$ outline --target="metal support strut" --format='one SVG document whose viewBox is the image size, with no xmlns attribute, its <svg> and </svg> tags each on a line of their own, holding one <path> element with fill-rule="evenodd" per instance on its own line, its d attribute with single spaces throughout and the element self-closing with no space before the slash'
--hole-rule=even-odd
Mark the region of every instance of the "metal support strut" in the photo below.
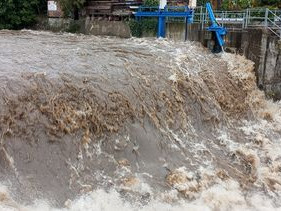
<svg viewBox="0 0 281 211">
<path fill-rule="evenodd" d="M 159 16 L 158 19 L 158 28 L 157 35 L 158 39 L 160 37 L 164 38 L 165 37 L 166 27 L 166 22 L 165 20 L 166 18 L 162 16 Z"/>
<path fill-rule="evenodd" d="M 211 31 L 215 33 L 216 40 L 221 49 L 222 51 L 225 44 L 223 37 L 227 34 L 227 29 L 221 26 L 220 26 L 216 20 L 215 15 L 214 15 L 212 7 L 210 3 L 206 3 L 206 7 L 210 18 L 211 24 L 211 26 L 206 29 L 209 31 Z"/>
</svg>

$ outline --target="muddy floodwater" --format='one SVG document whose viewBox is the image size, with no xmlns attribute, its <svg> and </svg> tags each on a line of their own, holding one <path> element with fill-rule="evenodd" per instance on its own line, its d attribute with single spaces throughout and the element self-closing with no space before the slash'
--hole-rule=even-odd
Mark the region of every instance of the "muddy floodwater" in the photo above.
<svg viewBox="0 0 281 211">
<path fill-rule="evenodd" d="M 175 42 L 163 39 L 125 39 L 31 31 L 0 31 L 0 210 L 7 210 L 158 210 L 281 210 L 281 103 L 266 100 L 262 91 L 257 89 L 253 63 L 241 56 L 226 53 L 214 55 L 197 43 L 189 42 Z"/>
</svg>

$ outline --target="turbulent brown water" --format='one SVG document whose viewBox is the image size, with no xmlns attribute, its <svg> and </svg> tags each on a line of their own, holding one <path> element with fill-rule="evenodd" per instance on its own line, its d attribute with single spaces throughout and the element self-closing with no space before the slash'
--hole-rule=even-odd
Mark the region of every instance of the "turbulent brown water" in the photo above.
<svg viewBox="0 0 281 211">
<path fill-rule="evenodd" d="M 240 56 L 228 54 L 214 55 L 196 43 L 149 39 L 124 39 L 30 31 L 0 31 L 0 133 L 1 137 L 0 156 L 0 210 L 7 210 L 267 210 L 281 210 L 281 104 L 266 100 L 262 92 L 257 89 L 253 69 L 253 63 Z"/>
</svg>

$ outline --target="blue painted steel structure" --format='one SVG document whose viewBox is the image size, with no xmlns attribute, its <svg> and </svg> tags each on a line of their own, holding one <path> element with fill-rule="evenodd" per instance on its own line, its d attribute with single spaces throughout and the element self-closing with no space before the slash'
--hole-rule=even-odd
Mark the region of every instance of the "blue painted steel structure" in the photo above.
<svg viewBox="0 0 281 211">
<path fill-rule="evenodd" d="M 211 31 L 215 32 L 218 43 L 221 46 L 219 47 L 223 47 L 225 43 L 223 38 L 227 33 L 227 29 L 221 26 L 220 26 L 216 20 L 215 15 L 214 15 L 212 7 L 210 3 L 206 3 L 206 6 L 210 19 L 212 25 L 206 29 L 209 31 Z"/>
<path fill-rule="evenodd" d="M 157 37 L 165 37 L 166 23 L 166 17 L 181 17 L 185 18 L 186 22 L 186 25 L 193 22 L 193 18 L 194 10 L 189 8 L 188 6 L 178 7 L 170 7 L 166 6 L 163 10 L 158 7 L 139 7 L 139 9 L 135 14 L 135 15 L 138 20 L 142 17 L 158 17 L 158 28 Z M 225 43 L 223 38 L 227 33 L 227 29 L 221 26 L 220 26 L 216 20 L 212 7 L 210 3 L 206 3 L 206 7 L 210 18 L 211 24 L 212 25 L 206 29 L 209 31 L 211 31 L 215 33 L 218 44 L 221 48 L 221 50 Z M 187 35 L 187 26 L 186 28 L 186 37 Z"/>
<path fill-rule="evenodd" d="M 163 10 L 158 8 L 159 7 L 139 7 L 139 9 L 135 14 L 136 18 L 138 19 L 142 17 L 158 17 L 158 26 L 157 37 L 165 37 L 166 25 L 166 17 L 181 17 L 185 18 L 187 24 L 188 23 L 192 23 L 193 21 L 193 10 L 186 6 L 176 7 L 170 7 L 166 6 Z"/>
</svg>

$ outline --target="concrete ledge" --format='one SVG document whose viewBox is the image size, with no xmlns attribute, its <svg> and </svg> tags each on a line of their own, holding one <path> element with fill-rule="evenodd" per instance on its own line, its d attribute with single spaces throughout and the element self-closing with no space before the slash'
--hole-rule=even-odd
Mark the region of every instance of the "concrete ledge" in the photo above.
<svg viewBox="0 0 281 211">
<path fill-rule="evenodd" d="M 116 21 L 96 20 L 92 20 L 89 18 L 88 17 L 85 21 L 85 33 L 88 34 L 97 35 L 112 36 L 116 36 L 124 38 L 128 38 L 131 37 L 131 33 L 130 28 L 128 24 L 122 21 Z"/>
</svg>

